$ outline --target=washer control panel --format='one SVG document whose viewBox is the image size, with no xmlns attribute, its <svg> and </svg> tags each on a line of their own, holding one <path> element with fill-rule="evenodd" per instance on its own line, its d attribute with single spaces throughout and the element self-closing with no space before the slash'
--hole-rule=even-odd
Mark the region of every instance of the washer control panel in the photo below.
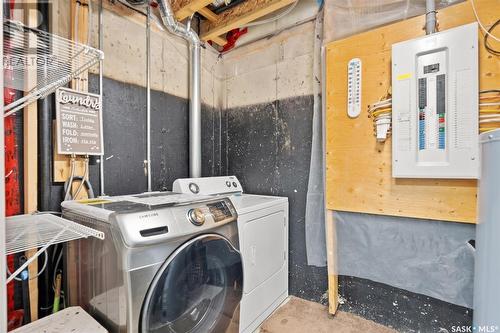
<svg viewBox="0 0 500 333">
<path fill-rule="evenodd" d="M 116 236 L 124 241 L 126 245 L 131 247 L 161 243 L 167 240 L 197 233 L 209 231 L 237 221 L 238 215 L 230 199 L 223 196 L 208 196 L 167 192 L 158 192 L 135 195 L 108 197 L 93 200 L 67 201 L 62 204 L 64 216 L 72 216 L 72 220 L 99 224 L 103 223 L 113 225 L 112 232 L 120 232 Z"/>
</svg>

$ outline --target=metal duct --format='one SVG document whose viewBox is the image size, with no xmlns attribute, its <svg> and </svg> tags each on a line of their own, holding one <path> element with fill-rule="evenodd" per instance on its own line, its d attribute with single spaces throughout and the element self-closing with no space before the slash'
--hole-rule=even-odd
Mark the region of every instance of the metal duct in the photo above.
<svg viewBox="0 0 500 333">
<path fill-rule="evenodd" d="M 190 50 L 190 80 L 189 84 L 190 102 L 189 125 L 189 132 L 190 138 L 189 142 L 190 172 L 190 177 L 194 178 L 201 177 L 201 65 L 201 58 L 200 39 L 196 32 L 188 26 L 187 27 L 176 20 L 174 13 L 171 8 L 169 0 L 158 0 L 159 9 L 163 23 L 171 33 L 183 38 L 189 42 Z"/>
</svg>

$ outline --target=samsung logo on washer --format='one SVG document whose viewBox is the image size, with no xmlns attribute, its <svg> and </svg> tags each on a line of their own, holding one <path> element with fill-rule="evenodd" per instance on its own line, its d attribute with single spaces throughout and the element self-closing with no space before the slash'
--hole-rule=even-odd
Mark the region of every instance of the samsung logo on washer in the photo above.
<svg viewBox="0 0 500 333">
<path fill-rule="evenodd" d="M 160 215 L 156 212 L 154 212 L 150 213 L 141 215 L 138 216 L 139 219 L 143 219 L 155 217 L 157 217 Z"/>
<path fill-rule="evenodd" d="M 99 111 L 101 108 L 101 104 L 99 99 L 89 95 L 84 96 L 72 94 L 71 92 L 64 90 L 59 90 L 59 102 L 62 104 L 72 104 L 81 106 Z"/>
</svg>

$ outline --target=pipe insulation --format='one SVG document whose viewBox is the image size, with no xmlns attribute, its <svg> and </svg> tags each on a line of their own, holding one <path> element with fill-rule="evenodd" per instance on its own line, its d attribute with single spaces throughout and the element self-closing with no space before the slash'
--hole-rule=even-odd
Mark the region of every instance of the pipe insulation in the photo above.
<svg viewBox="0 0 500 333">
<path fill-rule="evenodd" d="M 157 2 L 163 24 L 164 24 L 169 32 L 182 38 L 188 41 L 190 50 L 190 69 L 189 92 L 190 96 L 189 115 L 189 174 L 191 178 L 201 177 L 201 45 L 199 37 L 194 30 L 177 21 L 170 4 L 169 0 L 158 0 Z"/>
</svg>

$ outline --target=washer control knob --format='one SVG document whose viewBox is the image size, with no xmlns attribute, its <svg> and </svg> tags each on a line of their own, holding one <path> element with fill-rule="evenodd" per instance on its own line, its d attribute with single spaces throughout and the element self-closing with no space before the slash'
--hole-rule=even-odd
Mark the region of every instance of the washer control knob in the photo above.
<svg viewBox="0 0 500 333">
<path fill-rule="evenodd" d="M 237 188 L 235 187 L 237 187 L 237 183 L 235 182 L 232 183 L 233 187 Z"/>
<path fill-rule="evenodd" d="M 189 183 L 189 189 L 192 193 L 197 194 L 198 194 L 200 190 L 198 185 L 195 183 Z"/>
<path fill-rule="evenodd" d="M 205 216 L 203 212 L 200 208 L 196 208 L 194 209 L 190 209 L 188 212 L 188 218 L 190 222 L 194 225 L 199 226 L 203 225 L 205 221 Z"/>
<path fill-rule="evenodd" d="M 226 181 L 226 185 L 227 187 L 231 187 L 231 182 L 230 181 Z"/>
</svg>

